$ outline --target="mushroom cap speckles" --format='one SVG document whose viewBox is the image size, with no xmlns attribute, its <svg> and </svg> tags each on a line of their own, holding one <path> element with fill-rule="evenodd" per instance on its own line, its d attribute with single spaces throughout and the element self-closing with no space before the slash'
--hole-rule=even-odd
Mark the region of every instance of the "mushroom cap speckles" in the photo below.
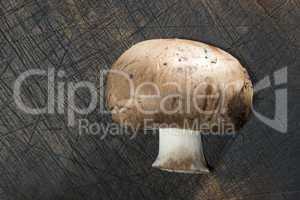
<svg viewBox="0 0 300 200">
<path fill-rule="evenodd" d="M 122 54 L 114 64 L 111 69 L 122 73 L 109 73 L 107 79 L 106 97 L 108 108 L 113 111 L 113 118 L 116 122 L 136 128 L 145 128 L 145 119 L 150 127 L 164 124 L 175 125 L 179 128 L 183 128 L 206 131 L 200 126 L 205 123 L 210 124 L 216 123 L 219 125 L 215 129 L 222 125 L 224 130 L 229 126 L 235 130 L 240 128 L 247 120 L 249 116 L 252 102 L 253 90 L 252 84 L 246 69 L 242 67 L 238 60 L 226 52 L 216 47 L 203 43 L 189 40 L 177 39 L 156 39 L 141 42 L 133 46 Z M 197 127 L 193 126 L 196 121 Z"/>
</svg>

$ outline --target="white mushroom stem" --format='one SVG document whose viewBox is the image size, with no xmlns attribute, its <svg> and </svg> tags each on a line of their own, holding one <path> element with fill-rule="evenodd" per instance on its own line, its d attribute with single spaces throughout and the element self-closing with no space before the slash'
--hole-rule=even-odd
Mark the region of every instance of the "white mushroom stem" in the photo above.
<svg viewBox="0 0 300 200">
<path fill-rule="evenodd" d="M 159 128 L 159 151 L 158 156 L 152 166 L 159 168 L 163 170 L 174 172 L 191 173 L 210 173 L 204 156 L 201 135 L 199 132 L 195 131 L 182 129 L 172 128 Z"/>
</svg>

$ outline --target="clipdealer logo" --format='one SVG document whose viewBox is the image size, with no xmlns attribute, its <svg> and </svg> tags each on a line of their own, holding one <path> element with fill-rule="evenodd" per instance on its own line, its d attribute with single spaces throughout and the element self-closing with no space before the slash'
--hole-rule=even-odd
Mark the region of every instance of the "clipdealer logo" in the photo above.
<svg viewBox="0 0 300 200">
<path fill-rule="evenodd" d="M 14 84 L 13 98 L 17 107 L 26 114 L 34 115 L 51 114 L 65 114 L 67 111 L 67 116 L 68 126 L 73 127 L 76 125 L 76 115 L 88 115 L 97 109 L 97 105 L 99 105 L 99 113 L 105 113 L 109 112 L 105 109 L 104 102 L 104 81 L 107 73 L 112 71 L 105 70 L 101 71 L 99 79 L 99 87 L 94 83 L 87 81 L 80 81 L 76 82 L 72 81 L 68 82 L 62 81 L 66 74 L 62 69 L 56 72 L 54 68 L 49 68 L 48 70 L 34 69 L 26 71 L 19 75 Z M 272 73 L 274 83 L 275 91 L 275 114 L 274 118 L 269 118 L 257 111 L 255 109 L 252 104 L 252 112 L 261 122 L 281 133 L 286 133 L 288 129 L 288 118 L 287 113 L 288 105 L 288 93 L 287 89 L 288 77 L 288 68 L 284 67 Z M 36 76 L 42 77 L 47 79 L 47 106 L 40 108 L 33 108 L 28 106 L 22 97 L 22 87 L 26 81 L 34 78 Z M 83 108 L 76 106 L 76 92 L 81 89 L 84 89 L 88 91 L 90 95 L 90 100 L 87 107 Z M 271 87 L 271 76 L 267 75 L 254 85 L 254 95 L 259 92 Z M 113 71 L 128 80 L 130 84 L 130 95 L 134 96 L 134 85 L 131 84 L 129 75 L 121 71 Z M 67 105 L 65 102 L 65 97 L 66 95 Z M 100 103 L 98 100 L 100 95 Z M 144 84 L 149 84 L 148 82 Z"/>
</svg>

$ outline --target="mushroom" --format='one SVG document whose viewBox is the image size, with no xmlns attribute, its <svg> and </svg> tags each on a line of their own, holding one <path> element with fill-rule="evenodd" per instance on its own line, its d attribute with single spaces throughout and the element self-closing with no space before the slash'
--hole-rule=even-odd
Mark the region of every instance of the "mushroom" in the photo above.
<svg viewBox="0 0 300 200">
<path fill-rule="evenodd" d="M 251 81 L 246 70 L 237 59 L 219 48 L 200 42 L 181 39 L 154 39 L 138 43 L 123 53 L 113 65 L 107 77 L 106 96 L 107 107 L 111 111 L 113 121 L 135 129 L 159 128 L 159 152 L 157 158 L 152 166 L 167 171 L 190 173 L 208 173 L 209 169 L 204 155 L 201 134 L 231 134 L 239 130 L 249 118 L 251 111 L 253 89 Z"/>
</svg>

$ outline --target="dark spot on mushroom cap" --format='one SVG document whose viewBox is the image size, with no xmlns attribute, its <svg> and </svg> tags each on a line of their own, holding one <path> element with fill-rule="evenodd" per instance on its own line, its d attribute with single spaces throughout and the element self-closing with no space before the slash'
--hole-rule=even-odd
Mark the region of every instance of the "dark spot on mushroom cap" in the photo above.
<svg viewBox="0 0 300 200">
<path fill-rule="evenodd" d="M 212 86 L 208 84 L 205 90 L 205 92 L 207 96 L 205 97 L 202 109 L 204 111 L 206 111 L 209 106 L 209 104 L 212 102 L 209 102 L 209 98 L 208 96 L 212 94 L 213 88 Z"/>
<path fill-rule="evenodd" d="M 215 59 L 211 61 L 212 64 L 216 64 L 217 63 L 217 59 Z"/>
<path fill-rule="evenodd" d="M 167 65 L 166 61 L 165 63 L 163 63 L 164 66 L 168 66 Z"/>
<path fill-rule="evenodd" d="M 183 60 L 179 59 L 177 60 L 180 62 Z"/>
<path fill-rule="evenodd" d="M 236 130 L 237 130 L 241 129 L 244 124 L 246 123 L 249 118 L 250 109 L 249 111 L 249 109 L 239 94 L 236 94 L 228 103 L 228 115 L 231 119 L 234 124 Z"/>
<path fill-rule="evenodd" d="M 216 124 L 212 124 L 212 126 L 210 128 L 210 132 L 213 134 L 219 134 L 220 133 L 219 130 L 220 126 L 219 128 L 218 124 L 214 123 Z"/>
<path fill-rule="evenodd" d="M 213 87 L 211 85 L 207 85 L 206 90 L 205 88 L 206 95 L 211 95 L 212 93 Z"/>
<path fill-rule="evenodd" d="M 132 79 L 133 78 L 133 74 L 129 74 L 129 78 Z"/>
<path fill-rule="evenodd" d="M 171 106 L 172 108 L 176 108 L 178 104 L 179 100 L 179 97 L 176 97 L 172 98 Z"/>
</svg>

